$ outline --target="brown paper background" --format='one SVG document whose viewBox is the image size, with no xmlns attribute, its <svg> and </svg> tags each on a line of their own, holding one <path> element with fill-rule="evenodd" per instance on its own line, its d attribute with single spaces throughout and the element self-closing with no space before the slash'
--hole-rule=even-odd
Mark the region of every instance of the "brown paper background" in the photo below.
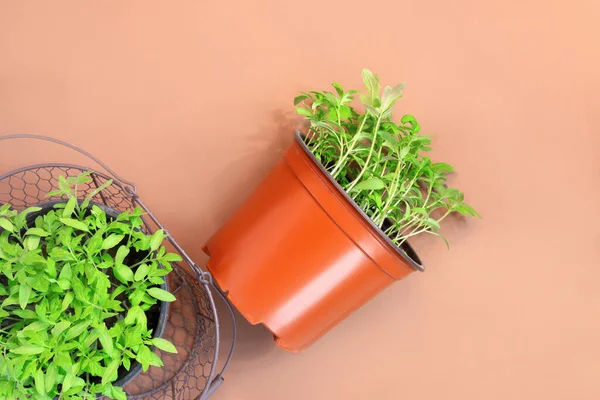
<svg viewBox="0 0 600 400">
<path fill-rule="evenodd" d="M 301 90 L 326 87 L 333 79 L 349 87 L 360 85 L 360 68 L 370 67 L 389 85 L 405 80 L 407 87 L 397 111 L 417 115 L 425 133 L 435 133 L 433 158 L 451 163 L 458 169 L 451 183 L 461 188 L 483 217 L 482 221 L 454 221 L 444 227 L 453 248 L 428 238 L 415 243 L 428 271 L 395 284 L 302 354 L 292 356 L 275 347 L 265 329 L 242 324 L 239 349 L 215 400 L 393 399 L 529 400 L 600 399 L 600 229 L 598 225 L 600 118 L 600 3 L 592 0 L 461 1 L 228 1 L 61 1 L 45 2 L 1 0 L 0 5 L 0 133 L 39 133 L 67 140 L 88 149 L 139 186 L 141 196 L 193 257 L 204 263 L 201 246 L 274 164 L 289 139 L 294 120 L 292 98 Z M 22 164 L 68 156 L 46 145 L 0 144 L 0 173 Z"/>
</svg>

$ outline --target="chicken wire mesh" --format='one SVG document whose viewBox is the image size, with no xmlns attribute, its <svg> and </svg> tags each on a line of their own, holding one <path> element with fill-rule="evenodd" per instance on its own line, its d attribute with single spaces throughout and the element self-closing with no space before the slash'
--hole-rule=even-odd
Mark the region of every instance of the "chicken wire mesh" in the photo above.
<svg viewBox="0 0 600 400">
<path fill-rule="evenodd" d="M 210 396 L 223 381 L 222 375 L 230 360 L 235 342 L 235 320 L 231 306 L 212 282 L 211 276 L 199 268 L 169 234 L 168 240 L 172 248 L 182 256 L 183 263 L 173 263 L 173 271 L 168 277 L 169 289 L 178 299 L 171 304 L 163 337 L 170 340 L 178 349 L 176 354 L 155 350 L 164 362 L 164 367 L 151 367 L 123 386 L 129 399 L 194 399 L 203 400 Z M 68 177 L 77 176 L 84 172 L 91 172 L 91 181 L 78 186 L 78 197 L 82 199 L 108 180 L 113 178 L 113 184 L 90 199 L 121 212 L 140 206 L 145 212 L 143 230 L 151 233 L 157 229 L 166 230 L 137 195 L 137 189 L 134 184 L 121 178 L 103 163 L 90 154 L 67 143 L 50 138 L 32 135 L 0 136 L 0 140 L 28 138 L 49 141 L 68 147 L 90 158 L 102 167 L 108 174 L 86 167 L 71 164 L 51 163 L 26 166 L 0 175 L 0 205 L 10 203 L 14 209 L 20 210 L 53 200 L 61 200 L 60 196 L 47 196 L 51 192 L 58 189 L 58 176 Z M 234 339 L 224 364 L 217 374 L 217 364 L 220 344 L 218 316 L 214 300 L 213 292 L 223 299 L 232 315 L 234 327 Z"/>
</svg>

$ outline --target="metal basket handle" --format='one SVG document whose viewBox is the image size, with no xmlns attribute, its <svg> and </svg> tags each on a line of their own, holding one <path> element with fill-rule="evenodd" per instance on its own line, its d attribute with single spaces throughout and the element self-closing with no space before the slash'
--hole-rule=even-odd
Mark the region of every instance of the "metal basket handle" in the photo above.
<svg viewBox="0 0 600 400">
<path fill-rule="evenodd" d="M 137 186 L 132 182 L 122 178 L 112 170 L 109 166 L 93 155 L 85 150 L 82 149 L 67 142 L 47 136 L 30 134 L 13 134 L 9 135 L 0 136 L 0 140 L 17 139 L 30 139 L 41 140 L 51 142 L 73 150 L 87 157 L 95 162 L 116 180 L 120 182 L 124 190 L 133 197 L 137 195 Z"/>
</svg>

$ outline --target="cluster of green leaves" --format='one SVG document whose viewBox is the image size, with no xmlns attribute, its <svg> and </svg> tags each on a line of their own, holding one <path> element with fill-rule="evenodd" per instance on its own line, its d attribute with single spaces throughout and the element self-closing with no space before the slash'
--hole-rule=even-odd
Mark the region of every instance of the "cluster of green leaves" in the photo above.
<svg viewBox="0 0 600 400">
<path fill-rule="evenodd" d="M 294 99 L 297 112 L 310 122 L 309 131 L 305 133 L 304 140 L 311 151 L 332 176 L 369 217 L 378 226 L 400 247 L 409 237 L 422 233 L 430 233 L 441 237 L 449 244 L 439 232 L 440 222 L 453 212 L 479 217 L 476 211 L 464 202 L 464 195 L 458 189 L 446 187 L 446 178 L 453 168 L 445 163 L 435 163 L 423 154 L 431 150 L 431 140 L 429 136 L 419 134 L 420 126 L 413 115 L 404 115 L 398 124 L 392 120 L 395 102 L 402 96 L 404 85 L 388 86 L 382 90 L 378 76 L 365 68 L 361 73 L 367 92 L 360 95 L 364 113 L 351 106 L 355 96 L 359 92 L 355 90 L 346 91 L 337 83 L 332 84 L 335 91 L 312 91 L 304 93 Z"/>
<path fill-rule="evenodd" d="M 159 301 L 174 302 L 175 296 L 160 288 L 171 269 L 170 263 L 180 261 L 179 255 L 168 253 L 162 245 L 165 235 L 162 229 L 151 235 L 142 232 L 142 212 L 139 208 L 122 213 L 116 218 L 110 218 L 102 208 L 89 201 L 109 185 L 110 181 L 88 194 L 84 200 L 78 201 L 77 186 L 90 181 L 89 173 L 77 177 L 59 177 L 59 190 L 48 194 L 62 196 L 69 200 L 57 204 L 47 213 L 33 218 L 40 208 L 32 207 L 19 212 L 12 210 L 7 203 L 0 208 L 0 302 L 0 399 L 76 399 L 95 398 L 99 394 L 121 400 L 126 398 L 125 391 L 111 384 L 137 360 L 145 371 L 150 365 L 163 366 L 160 357 L 151 350 L 153 346 L 168 352 L 176 352 L 175 347 L 167 340 L 152 337 L 152 330 L 148 328 L 147 312 L 159 311 Z"/>
</svg>

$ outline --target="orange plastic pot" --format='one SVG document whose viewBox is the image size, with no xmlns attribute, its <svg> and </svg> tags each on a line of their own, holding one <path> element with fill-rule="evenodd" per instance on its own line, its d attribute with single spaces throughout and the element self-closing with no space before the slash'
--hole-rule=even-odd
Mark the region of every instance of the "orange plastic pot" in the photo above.
<svg viewBox="0 0 600 400">
<path fill-rule="evenodd" d="M 280 161 L 245 203 L 235 213 L 208 241 L 205 250 L 209 256 L 208 267 L 214 278 L 232 302 L 250 323 L 265 325 L 274 335 L 277 345 L 289 351 L 297 352 L 309 345 L 355 310 L 392 283 L 416 270 L 422 270 L 418 257 L 409 245 L 398 248 L 367 217 L 323 168 L 304 144 L 300 136 L 296 133 L 296 139 Z"/>
</svg>

